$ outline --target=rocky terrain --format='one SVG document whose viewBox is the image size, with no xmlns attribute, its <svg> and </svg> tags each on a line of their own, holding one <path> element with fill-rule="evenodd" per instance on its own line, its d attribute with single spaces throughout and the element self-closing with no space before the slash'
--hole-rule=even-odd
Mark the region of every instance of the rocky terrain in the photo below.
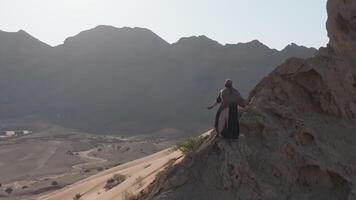
<svg viewBox="0 0 356 200">
<path fill-rule="evenodd" d="M 327 28 L 330 39 L 328 47 L 320 49 L 314 57 L 307 59 L 290 58 L 260 82 L 250 94 L 250 108 L 241 116 L 241 136 L 239 142 L 232 142 L 217 138 L 213 135 L 209 136 L 196 151 L 188 155 L 178 164 L 171 167 L 144 191 L 138 199 L 162 200 L 178 199 L 211 200 L 222 199 L 265 200 L 269 199 L 312 200 L 356 200 L 356 194 L 356 56 L 356 0 L 329 0 L 327 6 L 328 15 Z"/>
</svg>

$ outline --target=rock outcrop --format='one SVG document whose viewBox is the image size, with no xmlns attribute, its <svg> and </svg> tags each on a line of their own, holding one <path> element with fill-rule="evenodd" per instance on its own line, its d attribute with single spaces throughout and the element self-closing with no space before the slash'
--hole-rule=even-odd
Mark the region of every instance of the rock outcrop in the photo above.
<svg viewBox="0 0 356 200">
<path fill-rule="evenodd" d="M 218 138 L 213 135 L 207 138 L 199 150 L 188 156 L 180 163 L 166 170 L 139 198 L 144 199 L 171 200 L 169 199 L 186 200 L 190 199 L 199 200 L 228 200 L 232 199 L 251 200 L 304 200 L 356 200 L 356 66 L 355 62 L 356 54 L 355 24 L 356 20 L 356 0 L 329 0 L 328 5 L 329 18 L 327 23 L 330 39 L 330 43 L 327 48 L 323 48 L 313 57 L 309 59 L 289 59 L 259 83 L 250 95 L 251 104 L 247 112 L 243 113 L 240 123 L 242 136 L 239 142 L 231 142 Z"/>
<path fill-rule="evenodd" d="M 327 5 L 328 15 L 327 27 L 328 33 L 330 40 L 330 46 L 334 49 L 341 55 L 355 56 L 356 50 L 356 2 L 353 0 L 329 0 Z"/>
</svg>

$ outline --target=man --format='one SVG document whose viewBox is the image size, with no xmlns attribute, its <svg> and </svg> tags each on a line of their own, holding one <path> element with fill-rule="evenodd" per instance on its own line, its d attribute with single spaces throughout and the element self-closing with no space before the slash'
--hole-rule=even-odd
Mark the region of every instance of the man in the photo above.
<svg viewBox="0 0 356 200">
<path fill-rule="evenodd" d="M 239 135 L 239 127 L 238 110 L 238 106 L 243 108 L 246 106 L 246 102 L 241 96 L 239 92 L 234 88 L 231 80 L 227 79 L 225 82 L 225 88 L 221 90 L 216 101 L 212 105 L 208 106 L 209 111 L 210 110 L 220 103 L 220 106 L 217 112 L 215 120 L 215 129 L 219 135 L 229 139 L 238 139 Z"/>
</svg>

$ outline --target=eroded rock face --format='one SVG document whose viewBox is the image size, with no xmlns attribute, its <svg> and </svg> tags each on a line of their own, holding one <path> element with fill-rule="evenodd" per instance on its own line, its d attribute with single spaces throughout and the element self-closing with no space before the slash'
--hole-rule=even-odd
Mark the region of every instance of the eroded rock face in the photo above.
<svg viewBox="0 0 356 200">
<path fill-rule="evenodd" d="M 353 71 L 356 66 L 353 66 L 351 61 L 343 59 L 337 55 L 330 49 L 325 49 L 322 51 L 328 51 L 326 55 L 317 55 L 314 57 L 306 60 L 300 59 L 289 59 L 266 78 L 262 80 L 252 92 L 252 97 L 256 100 L 258 105 L 275 103 L 281 106 L 285 106 L 291 108 L 296 112 L 317 112 L 323 114 L 336 116 L 341 118 L 356 119 L 356 91 L 355 86 L 356 80 Z"/>
<path fill-rule="evenodd" d="M 212 135 L 205 141 L 200 149 L 192 155 L 187 156 L 181 163 L 169 169 L 147 190 L 151 191 L 145 194 L 142 199 L 169 199 L 186 200 L 190 199 L 199 200 L 233 200 L 237 199 L 248 200 L 252 199 L 259 200 L 271 199 L 276 200 L 290 199 L 295 200 L 355 200 L 356 194 L 355 184 L 356 180 L 356 139 L 355 135 L 356 121 L 316 112 L 298 112 L 297 109 L 272 102 L 255 106 L 242 116 L 241 125 L 243 135 L 238 142 L 231 142 Z"/>
<path fill-rule="evenodd" d="M 250 98 L 251 102 L 250 109 L 242 115 L 240 122 L 242 136 L 239 142 L 232 142 L 210 136 L 198 151 L 187 157 L 179 164 L 166 171 L 165 176 L 160 178 L 148 188 L 148 193 L 143 194 L 142 199 L 213 200 L 231 200 L 235 199 L 248 200 L 356 200 L 356 72 L 355 18 L 356 0 L 329 0 L 328 5 L 329 20 L 327 24 L 330 38 L 330 44 L 328 48 L 320 49 L 316 55 L 309 59 L 290 59 L 261 81 L 251 93 Z M 179 185 L 171 185 L 172 180 L 182 180 Z"/>
<path fill-rule="evenodd" d="M 328 15 L 327 27 L 330 40 L 331 47 L 341 54 L 347 54 L 349 55 L 356 54 L 356 2 L 353 0 L 329 0 L 327 5 Z"/>
</svg>

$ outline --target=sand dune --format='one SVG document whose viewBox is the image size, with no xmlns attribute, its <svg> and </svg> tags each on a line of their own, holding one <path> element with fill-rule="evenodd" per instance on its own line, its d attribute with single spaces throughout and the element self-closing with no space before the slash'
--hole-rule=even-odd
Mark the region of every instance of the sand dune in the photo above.
<svg viewBox="0 0 356 200">
<path fill-rule="evenodd" d="M 178 151 L 174 151 L 171 149 L 167 149 L 151 155 L 107 170 L 59 190 L 39 198 L 41 200 L 71 200 L 78 192 L 82 197 L 79 199 L 90 200 L 109 200 L 113 199 L 117 200 L 124 199 L 129 195 L 138 193 L 154 180 L 156 174 L 166 166 L 173 160 L 177 160 L 182 157 L 182 153 Z M 115 174 L 119 174 L 124 175 L 128 178 L 124 182 L 115 187 L 110 190 L 104 190 L 105 182 Z"/>
</svg>

